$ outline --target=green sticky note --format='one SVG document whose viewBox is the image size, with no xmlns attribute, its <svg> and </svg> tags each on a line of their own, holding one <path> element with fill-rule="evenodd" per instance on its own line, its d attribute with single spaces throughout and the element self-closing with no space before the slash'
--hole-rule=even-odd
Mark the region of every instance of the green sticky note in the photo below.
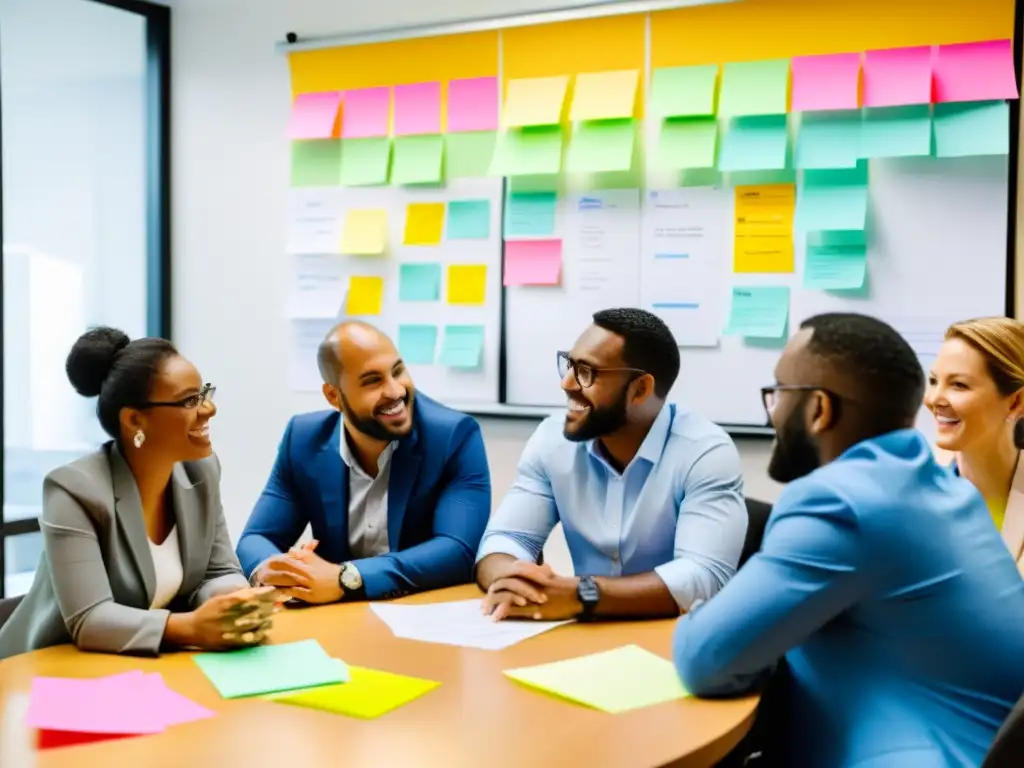
<svg viewBox="0 0 1024 768">
<path fill-rule="evenodd" d="M 788 336 L 789 298 L 789 286 L 749 286 L 732 288 L 730 311 L 725 334 L 751 338 L 780 339 Z"/>
<path fill-rule="evenodd" d="M 801 125 L 796 144 L 796 168 L 801 169 L 814 169 L 853 168 L 857 166 L 860 153 L 861 115 L 858 110 L 838 112 L 806 113 L 802 115 Z"/>
<path fill-rule="evenodd" d="M 480 178 L 488 176 L 495 149 L 496 135 L 492 130 L 482 132 L 473 132 L 446 134 L 444 138 L 445 144 L 444 158 L 445 170 L 444 176 L 449 179 L 458 178 Z"/>
<path fill-rule="evenodd" d="M 694 66 L 657 69 L 653 71 L 650 101 L 650 110 L 652 114 L 662 118 L 694 116 L 711 116 L 715 114 L 718 74 L 719 69 L 717 65 Z"/>
<path fill-rule="evenodd" d="M 432 325 L 399 325 L 398 347 L 403 360 L 408 364 L 417 364 L 432 365 L 435 360 L 435 356 L 437 336 L 437 327 Z"/>
<path fill-rule="evenodd" d="M 782 115 L 744 117 L 733 119 L 723 138 L 718 164 L 718 169 L 725 172 L 774 170 L 786 169 L 788 149 L 788 135 L 787 116 Z"/>
<path fill-rule="evenodd" d="M 448 203 L 447 225 L 446 230 L 448 240 L 461 239 L 488 239 L 490 235 L 490 225 L 491 213 L 490 202 L 484 198 L 475 200 L 454 200 Z"/>
<path fill-rule="evenodd" d="M 579 122 L 576 126 L 568 149 L 567 170 L 576 173 L 603 173 L 628 171 L 632 165 L 633 153 L 635 144 L 636 124 L 632 118 L 618 120 L 599 120 Z"/>
<path fill-rule="evenodd" d="M 860 157 L 866 159 L 917 156 L 928 156 L 931 152 L 931 117 L 929 104 L 907 106 L 864 109 L 861 136 Z"/>
<path fill-rule="evenodd" d="M 730 117 L 756 115 L 785 115 L 787 110 L 790 59 L 725 63 L 723 72 L 718 114 Z"/>
<path fill-rule="evenodd" d="M 399 271 L 399 301 L 439 301 L 442 275 L 441 265 L 437 263 L 401 263 Z"/>
<path fill-rule="evenodd" d="M 504 237 L 509 238 L 539 236 L 548 237 L 555 233 L 555 219 L 557 196 L 555 191 L 515 192 L 509 191 L 506 201 L 504 227 Z"/>
<path fill-rule="evenodd" d="M 723 178 L 721 172 L 713 168 L 695 168 L 684 170 L 681 175 L 680 184 L 683 187 L 717 187 L 723 185 Z"/>
<path fill-rule="evenodd" d="M 229 699 L 345 682 L 350 678 L 347 666 L 339 660 L 331 658 L 315 639 L 285 644 L 259 646 L 230 652 L 196 654 L 193 659 L 223 698 Z"/>
<path fill-rule="evenodd" d="M 388 137 L 376 138 L 346 139 L 341 141 L 341 183 L 346 186 L 359 186 L 384 185 L 388 183 L 391 155 L 391 143 Z"/>
<path fill-rule="evenodd" d="M 484 341 L 484 325 L 446 325 L 443 343 L 439 361 L 443 365 L 455 368 L 476 369 L 481 366 Z"/>
<path fill-rule="evenodd" d="M 812 231 L 807 233 L 807 245 L 812 246 L 866 246 L 867 242 L 866 231 L 860 228 L 859 230 L 828 230 Z"/>
<path fill-rule="evenodd" d="M 490 170 L 490 175 L 501 176 L 532 176 L 556 174 L 561 170 L 563 135 L 561 125 L 510 129 L 499 136 Z"/>
<path fill-rule="evenodd" d="M 441 182 L 443 169 L 444 138 L 440 135 L 412 135 L 396 137 L 395 141 L 394 158 L 391 179 L 392 183 L 401 185 L 416 184 L 435 184 Z"/>
<path fill-rule="evenodd" d="M 658 154 L 659 164 L 663 167 L 674 170 L 693 168 L 714 168 L 715 164 L 718 133 L 718 122 L 716 117 L 669 118 L 662 122 L 659 139 Z"/>
<path fill-rule="evenodd" d="M 341 141 L 331 139 L 329 140 L 300 140 L 291 142 L 291 186 L 296 187 L 323 186 L 338 186 L 341 182 Z"/>
<path fill-rule="evenodd" d="M 1009 105 L 1005 100 L 968 103 L 944 103 L 935 105 L 934 120 L 935 156 L 941 158 L 1008 154 L 1010 145 L 1009 124 Z"/>
<path fill-rule="evenodd" d="M 863 287 L 867 272 L 867 251 L 865 245 L 839 246 L 814 246 L 808 245 L 806 253 L 803 287 L 808 289 L 831 290 L 855 290 Z"/>
<path fill-rule="evenodd" d="M 802 231 L 827 230 L 864 230 L 868 204 L 867 163 L 863 163 L 856 168 L 849 170 L 810 170 L 804 172 L 802 183 L 798 185 L 795 221 L 797 229 Z"/>
<path fill-rule="evenodd" d="M 685 698 L 689 695 L 683 687 L 671 662 L 636 645 L 631 645 L 566 660 L 529 667 L 505 670 L 504 674 L 517 682 L 571 701 L 609 713 L 615 714 Z"/>
</svg>

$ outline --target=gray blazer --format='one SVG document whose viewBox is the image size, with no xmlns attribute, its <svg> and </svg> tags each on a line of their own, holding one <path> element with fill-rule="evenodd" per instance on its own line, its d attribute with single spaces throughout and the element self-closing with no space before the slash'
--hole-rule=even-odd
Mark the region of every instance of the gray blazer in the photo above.
<svg viewBox="0 0 1024 768">
<path fill-rule="evenodd" d="M 71 641 L 82 650 L 134 654 L 158 655 L 170 612 L 193 609 L 216 594 L 247 587 L 227 531 L 219 493 L 220 466 L 216 457 L 175 465 L 171 481 L 173 505 L 184 575 L 178 595 L 166 609 L 150 609 L 156 580 L 138 489 L 127 463 L 111 441 L 96 452 L 51 472 L 44 481 L 41 526 L 45 546 L 32 587 L 0 632 L 0 658 Z"/>
</svg>

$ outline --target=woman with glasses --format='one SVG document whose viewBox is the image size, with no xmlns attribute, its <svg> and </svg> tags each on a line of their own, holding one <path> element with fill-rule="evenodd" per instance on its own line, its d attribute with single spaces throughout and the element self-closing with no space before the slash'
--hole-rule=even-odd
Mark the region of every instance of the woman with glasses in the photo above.
<svg viewBox="0 0 1024 768">
<path fill-rule="evenodd" d="M 41 527 L 45 547 L 30 591 L 0 631 L 0 658 L 71 641 L 82 650 L 154 655 L 165 647 L 196 647 L 212 651 L 262 643 L 275 609 L 273 590 L 249 588 L 234 554 L 223 517 L 219 491 L 220 468 L 209 438 L 209 421 L 216 413 L 211 385 L 204 384 L 196 368 L 165 339 L 147 338 L 131 341 L 122 331 L 104 327 L 88 331 L 75 342 L 66 361 L 67 376 L 78 394 L 97 398 L 97 415 L 102 428 L 112 438 L 97 451 L 50 473 L 44 481 Z"/>
</svg>

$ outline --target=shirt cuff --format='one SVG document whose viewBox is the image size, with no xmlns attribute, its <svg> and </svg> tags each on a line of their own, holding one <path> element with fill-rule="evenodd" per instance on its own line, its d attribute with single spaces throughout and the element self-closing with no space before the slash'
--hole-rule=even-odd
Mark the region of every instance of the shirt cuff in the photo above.
<svg viewBox="0 0 1024 768">
<path fill-rule="evenodd" d="M 475 562 L 478 563 L 486 557 L 493 554 L 506 554 L 523 561 L 536 562 L 537 556 L 511 536 L 501 533 L 487 534 L 482 542 Z"/>
<path fill-rule="evenodd" d="M 655 567 L 653 571 L 663 581 L 682 612 L 688 612 L 699 598 L 703 597 L 696 594 L 691 573 L 693 565 L 685 560 L 674 560 Z"/>
</svg>

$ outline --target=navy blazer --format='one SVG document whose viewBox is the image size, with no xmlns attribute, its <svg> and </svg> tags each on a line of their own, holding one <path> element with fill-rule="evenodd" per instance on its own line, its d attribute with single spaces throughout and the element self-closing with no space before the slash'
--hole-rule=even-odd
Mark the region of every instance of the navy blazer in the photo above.
<svg viewBox="0 0 1024 768">
<path fill-rule="evenodd" d="M 293 546 L 308 524 L 319 543 L 316 553 L 332 563 L 352 561 L 360 572 L 368 599 L 393 598 L 419 590 L 441 588 L 471 581 L 475 555 L 491 512 L 490 474 L 481 430 L 475 419 L 417 393 L 414 403 L 412 433 L 399 441 L 391 460 L 387 517 L 390 552 L 375 557 L 352 560 L 349 545 L 348 510 L 349 483 L 348 468 L 340 455 L 341 413 L 331 410 L 293 416 L 285 431 L 272 472 L 237 545 L 237 555 L 247 577 L 264 560 Z"/>
</svg>

